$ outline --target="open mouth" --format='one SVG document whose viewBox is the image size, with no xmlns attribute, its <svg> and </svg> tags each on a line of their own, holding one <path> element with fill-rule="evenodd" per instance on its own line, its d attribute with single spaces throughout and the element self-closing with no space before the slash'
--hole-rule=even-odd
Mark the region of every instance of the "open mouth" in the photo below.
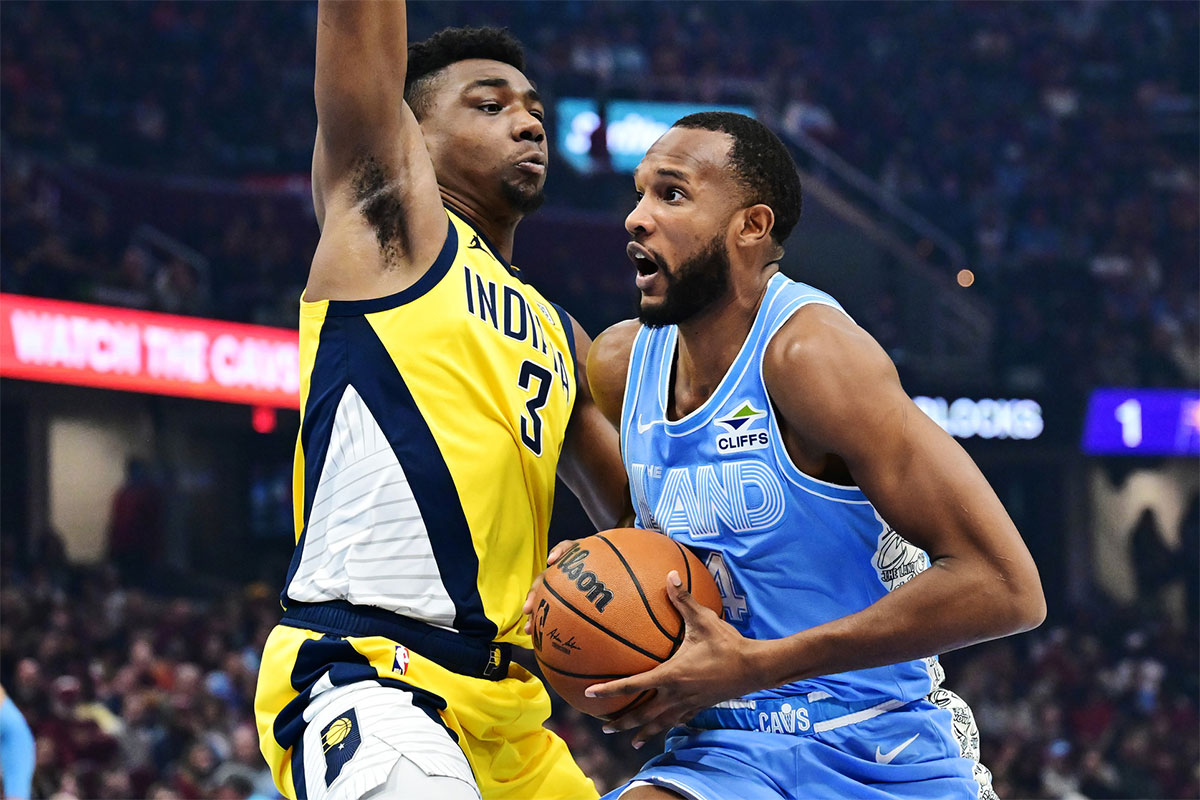
<svg viewBox="0 0 1200 800">
<path fill-rule="evenodd" d="M 633 263 L 640 275 L 651 275 L 657 273 L 659 269 L 659 265 L 648 249 L 636 242 L 630 242 L 627 246 L 627 255 Z"/>
</svg>

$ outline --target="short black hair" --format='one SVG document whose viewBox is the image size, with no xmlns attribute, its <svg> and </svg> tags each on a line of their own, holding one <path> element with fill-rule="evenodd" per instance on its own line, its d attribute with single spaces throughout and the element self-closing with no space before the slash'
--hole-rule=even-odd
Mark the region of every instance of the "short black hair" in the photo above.
<svg viewBox="0 0 1200 800">
<path fill-rule="evenodd" d="M 430 92 L 435 82 L 437 73 L 449 65 L 466 59 L 488 59 L 508 64 L 523 72 L 525 67 L 523 46 L 506 28 L 490 27 L 450 27 L 435 33 L 426 40 L 409 44 L 404 92 L 404 98 L 419 121 L 428 112 Z"/>
<path fill-rule="evenodd" d="M 771 130 L 754 118 L 741 114 L 722 111 L 709 111 L 691 114 L 678 120 L 673 127 L 714 131 L 728 134 L 733 140 L 728 159 L 736 180 L 745 188 L 747 204 L 763 203 L 771 208 L 775 216 L 772 238 L 779 246 L 785 241 L 800 218 L 802 202 L 801 185 L 796 165 L 785 145 Z"/>
</svg>

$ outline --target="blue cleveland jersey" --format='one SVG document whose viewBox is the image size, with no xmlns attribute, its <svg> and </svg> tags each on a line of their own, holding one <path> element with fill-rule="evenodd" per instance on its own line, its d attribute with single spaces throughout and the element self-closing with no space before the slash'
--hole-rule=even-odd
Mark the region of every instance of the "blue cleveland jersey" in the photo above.
<svg viewBox="0 0 1200 800">
<path fill-rule="evenodd" d="M 632 349 L 621 423 L 622 448 L 639 527 L 658 530 L 691 547 L 712 572 L 722 595 L 725 618 L 745 636 L 758 639 L 781 638 L 861 610 L 929 566 L 927 554 L 902 538 L 881 518 L 859 488 L 830 484 L 801 473 L 788 457 L 762 376 L 763 355 L 773 335 L 800 307 L 814 302 L 842 309 L 828 294 L 777 274 L 772 277 L 748 338 L 717 389 L 699 408 L 676 422 L 665 418 L 678 334 L 676 326 L 640 329 Z M 941 681 L 941 669 L 933 658 L 805 680 L 755 697 L 826 692 L 838 700 L 897 699 L 908 701 L 926 696 Z"/>
</svg>

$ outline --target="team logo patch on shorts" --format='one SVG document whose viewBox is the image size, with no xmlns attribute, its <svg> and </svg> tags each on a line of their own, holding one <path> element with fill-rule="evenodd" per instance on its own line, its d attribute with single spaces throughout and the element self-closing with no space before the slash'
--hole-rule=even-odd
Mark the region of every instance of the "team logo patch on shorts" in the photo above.
<svg viewBox="0 0 1200 800">
<path fill-rule="evenodd" d="M 333 720 L 321 732 L 322 747 L 326 763 L 325 781 L 328 787 L 338 778 L 343 767 L 355 754 L 361 743 L 361 736 L 355 711 L 351 708 Z"/>
</svg>

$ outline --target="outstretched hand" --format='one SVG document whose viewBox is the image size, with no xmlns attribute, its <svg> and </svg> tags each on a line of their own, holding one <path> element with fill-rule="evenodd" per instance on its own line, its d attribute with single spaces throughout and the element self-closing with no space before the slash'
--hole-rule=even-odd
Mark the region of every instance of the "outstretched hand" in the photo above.
<svg viewBox="0 0 1200 800">
<path fill-rule="evenodd" d="M 559 558 L 576 544 L 577 540 L 564 540 L 551 549 L 547 558 L 547 568 L 535 578 L 528 592 L 521 613 L 527 618 L 523 629 L 526 634 L 532 634 L 532 621 L 530 617 L 533 610 L 533 596 L 545 573 Z"/>
<path fill-rule="evenodd" d="M 754 655 L 759 643 L 745 637 L 711 610 L 699 604 L 690 593 L 684 590 L 678 572 L 672 571 L 668 574 L 667 589 L 668 597 L 684 619 L 684 639 L 676 653 L 665 662 L 651 670 L 631 677 L 590 686 L 585 693 L 591 697 L 611 697 L 638 694 L 651 688 L 657 691 L 650 700 L 606 724 L 605 731 L 609 733 L 640 728 L 633 741 L 634 748 L 640 748 L 647 739 L 691 718 L 700 711 L 717 703 L 764 688 L 759 677 L 753 674 Z"/>
</svg>

